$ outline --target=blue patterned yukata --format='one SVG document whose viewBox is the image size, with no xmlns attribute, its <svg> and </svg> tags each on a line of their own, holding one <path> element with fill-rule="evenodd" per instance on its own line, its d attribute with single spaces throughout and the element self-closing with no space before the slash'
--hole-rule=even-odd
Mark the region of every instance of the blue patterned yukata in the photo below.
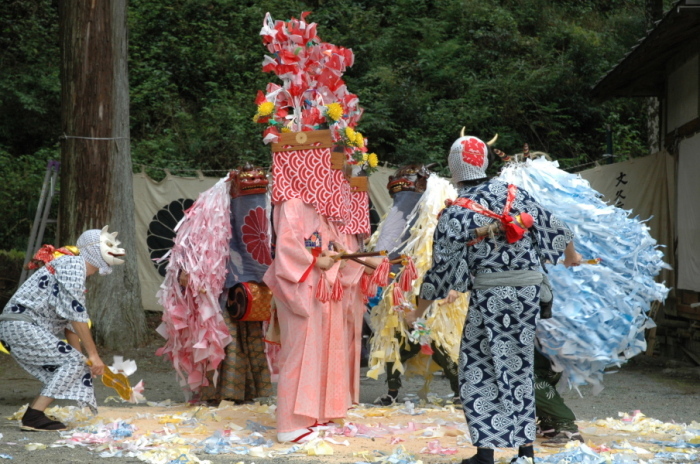
<svg viewBox="0 0 700 464">
<path fill-rule="evenodd" d="M 89 318 L 85 305 L 86 263 L 84 257 L 66 255 L 55 259 L 35 272 L 18 290 L 3 309 L 3 318 L 0 322 L 0 341 L 20 365 L 44 384 L 41 395 L 52 398 L 76 400 L 81 406 L 89 406 L 93 413 L 97 411 L 92 377 L 84 355 L 64 341 L 66 329 L 73 330 L 70 322 L 75 321 L 88 323 Z"/>
<path fill-rule="evenodd" d="M 518 189 L 511 211 L 512 216 L 525 211 L 534 218 L 534 226 L 522 239 L 512 244 L 508 243 L 504 235 L 498 234 L 469 245 L 475 238 L 474 229 L 492 223 L 494 219 L 457 205 L 448 206 L 441 215 L 434 235 L 433 266 L 426 274 L 421 289 L 421 297 L 427 300 L 445 299 L 450 289 L 460 292 L 471 291 L 471 301 L 460 349 L 459 370 L 460 393 L 473 445 L 484 448 L 510 448 L 531 443 L 535 440 L 535 408 L 533 382 L 533 364 L 535 329 L 539 311 L 540 285 L 504 286 L 472 289 L 472 280 L 476 275 L 509 271 L 541 271 L 540 254 L 545 261 L 556 263 L 574 236 L 566 225 L 536 203 L 525 190 Z M 474 200 L 489 210 L 500 214 L 506 202 L 508 184 L 497 180 L 490 180 L 476 186 L 461 189 L 458 196 Z"/>
</svg>

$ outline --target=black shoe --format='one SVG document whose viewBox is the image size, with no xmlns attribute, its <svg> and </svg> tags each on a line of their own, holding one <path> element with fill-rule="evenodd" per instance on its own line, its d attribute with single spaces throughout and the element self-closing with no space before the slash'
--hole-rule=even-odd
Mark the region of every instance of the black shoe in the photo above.
<svg viewBox="0 0 700 464">
<path fill-rule="evenodd" d="M 461 464 L 494 464 L 494 450 L 486 448 L 477 448 L 477 454 L 466 459 L 462 460 Z"/>
<path fill-rule="evenodd" d="M 461 460 L 461 464 L 493 464 L 496 462 L 492 459 L 487 459 L 481 458 L 477 455 L 473 456 L 469 458 Z"/>
<path fill-rule="evenodd" d="M 66 425 L 58 421 L 52 420 L 47 417 L 43 411 L 39 411 L 28 407 L 27 410 L 21 420 L 21 425 L 19 429 L 27 431 L 58 431 L 67 430 Z"/>
</svg>

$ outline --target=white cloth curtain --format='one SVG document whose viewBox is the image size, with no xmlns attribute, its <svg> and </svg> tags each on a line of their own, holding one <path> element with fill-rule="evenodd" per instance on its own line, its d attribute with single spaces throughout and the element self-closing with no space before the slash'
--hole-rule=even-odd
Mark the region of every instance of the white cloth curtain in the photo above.
<svg viewBox="0 0 700 464">
<path fill-rule="evenodd" d="M 678 289 L 700 291 L 700 139 L 700 134 L 696 134 L 694 137 L 681 141 L 679 148 L 678 177 L 678 206 L 677 223 L 678 245 Z"/>
<path fill-rule="evenodd" d="M 133 180 L 137 242 L 137 256 L 143 306 L 145 310 L 162 311 L 162 307 L 158 303 L 156 295 L 163 280 L 151 259 L 151 255 L 147 241 L 149 228 L 156 219 L 156 214 L 167 207 L 174 201 L 182 199 L 196 200 L 200 193 L 210 188 L 217 182 L 219 178 L 199 176 L 195 177 L 178 177 L 167 174 L 164 180 L 157 182 L 150 178 L 145 172 L 134 174 Z"/>
<path fill-rule="evenodd" d="M 675 269 L 674 245 L 676 221 L 675 210 L 674 158 L 664 151 L 647 156 L 613 164 L 602 165 L 580 172 L 581 176 L 588 181 L 595 190 L 601 193 L 606 201 L 630 211 L 632 215 L 647 221 L 651 235 L 664 247 L 665 261 Z M 660 278 L 669 286 L 675 286 L 673 271 L 663 271 Z M 695 253 L 700 255 L 700 246 Z M 696 209 L 700 212 L 700 204 Z M 682 256 L 679 248 L 678 256 Z"/>
<path fill-rule="evenodd" d="M 156 216 L 159 211 L 164 211 L 172 202 L 180 200 L 196 200 L 200 193 L 212 187 L 220 179 L 216 177 L 205 177 L 200 173 L 195 177 L 178 177 L 167 173 L 166 178 L 159 182 L 154 181 L 144 171 L 133 176 L 137 241 L 137 256 L 143 306 L 145 310 L 162 311 L 162 307 L 158 303 L 156 295 L 163 280 L 151 258 L 151 252 L 147 242 L 149 229 L 154 221 L 158 221 Z M 391 168 L 379 167 L 377 171 L 370 176 L 370 197 L 374 206 L 381 217 L 387 212 L 391 205 L 391 199 L 386 188 L 388 177 L 396 170 Z"/>
</svg>

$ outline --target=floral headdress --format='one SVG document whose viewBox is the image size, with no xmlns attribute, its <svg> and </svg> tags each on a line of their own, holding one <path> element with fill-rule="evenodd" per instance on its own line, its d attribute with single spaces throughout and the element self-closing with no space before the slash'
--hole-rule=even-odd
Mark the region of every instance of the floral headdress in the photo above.
<svg viewBox="0 0 700 464">
<path fill-rule="evenodd" d="M 280 133 L 330 129 L 336 151 L 342 150 L 351 164 L 359 165 L 368 173 L 374 171 L 379 162 L 375 153 L 368 153 L 366 138 L 355 129 L 363 112 L 357 96 L 348 91 L 342 76 L 346 69 L 354 64 L 354 55 L 352 50 L 321 41 L 316 32 L 316 24 L 305 22 L 309 12 L 303 12 L 300 19 L 293 18 L 288 21 L 273 20 L 270 14 L 266 14 L 260 34 L 270 54 L 265 57 L 262 64 L 263 72 L 274 72 L 282 81 L 282 86 L 269 82 L 265 93 L 259 91 L 256 99 L 257 111 L 253 118 L 255 122 L 268 125 L 263 134 L 263 140 L 266 144 L 278 142 Z"/>
</svg>

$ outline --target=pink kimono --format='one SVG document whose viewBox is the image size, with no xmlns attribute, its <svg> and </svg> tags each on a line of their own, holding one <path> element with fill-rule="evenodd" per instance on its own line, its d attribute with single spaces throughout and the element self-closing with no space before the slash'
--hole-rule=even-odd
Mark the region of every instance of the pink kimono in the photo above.
<svg viewBox="0 0 700 464">
<path fill-rule="evenodd" d="M 280 329 L 281 345 L 279 356 L 280 371 L 278 384 L 277 425 L 278 432 L 289 432 L 344 417 L 351 403 L 347 332 L 343 301 L 330 301 L 323 303 L 315 296 L 323 272 L 314 264 L 314 258 L 304 242 L 316 233 L 320 234 L 322 250 L 328 250 L 330 241 L 344 243 L 343 236 L 335 225 L 317 213 L 314 207 L 298 199 L 293 198 L 276 204 L 274 208 L 274 223 L 276 234 L 275 257 L 263 280 L 271 289 L 275 298 Z M 337 263 L 324 273 L 330 287 L 334 285 L 341 265 Z"/>
<path fill-rule="evenodd" d="M 366 308 L 359 284 L 361 276 L 364 271 L 364 266 L 350 260 L 340 272 L 344 293 L 342 302 L 344 308 L 349 367 L 349 382 L 351 403 L 359 404 L 360 382 L 360 368 L 362 333 L 363 316 Z M 345 235 L 345 248 L 347 252 L 352 253 L 357 252 L 360 248 L 358 235 Z"/>
</svg>

